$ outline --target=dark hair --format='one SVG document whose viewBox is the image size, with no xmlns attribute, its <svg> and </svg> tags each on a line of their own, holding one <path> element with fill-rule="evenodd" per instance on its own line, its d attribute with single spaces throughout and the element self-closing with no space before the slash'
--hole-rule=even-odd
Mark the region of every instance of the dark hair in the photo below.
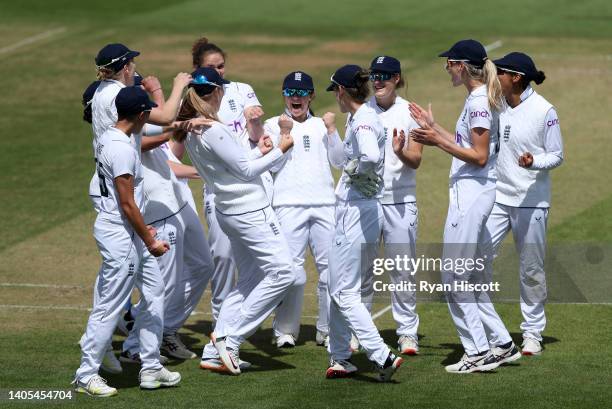
<svg viewBox="0 0 612 409">
<path fill-rule="evenodd" d="M 195 42 L 192 47 L 192 62 L 194 67 L 199 68 L 201 65 L 201 61 L 204 56 L 208 54 L 213 54 L 218 53 L 222 55 L 225 60 L 226 54 L 221 48 L 214 44 L 209 42 L 206 37 L 202 37 Z"/>
<path fill-rule="evenodd" d="M 355 74 L 355 80 L 357 87 L 351 88 L 345 88 L 348 95 L 354 100 L 360 103 L 364 103 L 368 98 L 370 93 L 369 78 L 369 71 L 363 69 Z"/>
<path fill-rule="evenodd" d="M 546 78 L 545 73 L 542 71 L 537 71 L 536 73 L 530 76 L 521 76 L 521 86 L 524 90 L 525 89 L 529 86 L 530 81 L 534 81 L 536 83 L 535 84 L 539 85 L 544 82 Z"/>
</svg>

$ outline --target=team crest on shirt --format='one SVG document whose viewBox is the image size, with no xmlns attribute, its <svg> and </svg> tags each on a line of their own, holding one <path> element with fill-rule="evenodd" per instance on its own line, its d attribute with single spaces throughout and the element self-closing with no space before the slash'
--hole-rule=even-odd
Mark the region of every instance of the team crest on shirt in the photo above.
<svg viewBox="0 0 612 409">
<path fill-rule="evenodd" d="M 176 243 L 176 236 L 174 232 L 172 230 L 168 235 L 169 242 L 171 245 L 175 245 Z"/>
<path fill-rule="evenodd" d="M 504 129 L 503 136 L 504 142 L 508 142 L 509 140 L 511 128 L 511 125 L 506 125 Z"/>
<path fill-rule="evenodd" d="M 232 111 L 233 112 L 237 112 L 237 108 L 236 103 L 233 98 L 228 101 L 229 106 Z"/>
<path fill-rule="evenodd" d="M 278 228 L 275 223 L 269 223 L 271 229 L 275 236 L 280 234 L 280 232 Z"/>
<path fill-rule="evenodd" d="M 96 148 L 96 154 L 99 155 L 100 155 L 104 147 L 104 145 L 102 144 L 98 144 Z"/>
<path fill-rule="evenodd" d="M 135 266 L 134 263 L 130 263 L 128 267 L 128 276 L 132 276 L 133 275 L 135 270 Z"/>
<path fill-rule="evenodd" d="M 310 150 L 310 136 L 308 135 L 303 135 L 303 140 L 304 150 L 307 152 L 311 151 Z"/>
</svg>

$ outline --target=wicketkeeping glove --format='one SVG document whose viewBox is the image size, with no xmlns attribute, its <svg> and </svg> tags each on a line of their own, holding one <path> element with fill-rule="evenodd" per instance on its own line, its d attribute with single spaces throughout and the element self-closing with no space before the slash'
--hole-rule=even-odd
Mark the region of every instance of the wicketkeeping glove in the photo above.
<svg viewBox="0 0 612 409">
<path fill-rule="evenodd" d="M 382 178 L 375 173 L 374 169 L 365 173 L 357 173 L 356 171 L 358 163 L 358 159 L 353 159 L 346 164 L 344 171 L 350 179 L 346 183 L 353 186 L 368 199 L 374 196 L 378 193 Z"/>
</svg>

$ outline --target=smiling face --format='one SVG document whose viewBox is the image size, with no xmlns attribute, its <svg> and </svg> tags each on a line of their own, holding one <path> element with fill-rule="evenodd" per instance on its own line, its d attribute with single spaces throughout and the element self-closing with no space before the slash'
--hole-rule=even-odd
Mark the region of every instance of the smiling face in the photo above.
<svg viewBox="0 0 612 409">
<path fill-rule="evenodd" d="M 314 99 L 314 94 L 312 93 L 306 96 L 292 95 L 294 96 L 284 96 L 285 104 L 293 119 L 301 122 L 306 119 L 311 101 Z"/>
<path fill-rule="evenodd" d="M 390 75 L 388 79 L 384 80 L 384 76 L 377 76 L 375 72 L 371 78 L 372 86 L 375 96 L 377 100 L 383 100 L 395 95 L 395 91 L 400 80 L 400 74 L 394 74 Z"/>
<path fill-rule="evenodd" d="M 447 71 L 451 77 L 452 84 L 456 87 L 464 84 L 463 74 L 465 70 L 465 66 L 464 66 L 463 62 L 459 61 L 447 60 L 446 67 Z"/>
<path fill-rule="evenodd" d="M 217 52 L 211 52 L 213 53 L 208 53 L 203 56 L 201 63 L 201 67 L 205 67 L 214 68 L 222 78 L 224 77 L 225 67 L 225 60 L 222 54 Z"/>
</svg>

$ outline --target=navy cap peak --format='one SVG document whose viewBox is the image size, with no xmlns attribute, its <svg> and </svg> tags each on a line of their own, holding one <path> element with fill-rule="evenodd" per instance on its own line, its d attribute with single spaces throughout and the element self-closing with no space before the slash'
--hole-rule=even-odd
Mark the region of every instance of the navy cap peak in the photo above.
<svg viewBox="0 0 612 409">
<path fill-rule="evenodd" d="M 115 103 L 119 117 L 125 117 L 135 115 L 146 111 L 150 111 L 152 108 L 157 107 L 157 104 L 150 100 L 148 94 L 143 89 L 138 86 L 131 86 L 129 87 L 125 87 L 120 90 L 115 99 Z"/>
<path fill-rule="evenodd" d="M 361 67 L 357 65 L 349 64 L 341 67 L 330 77 L 331 83 L 326 89 L 328 91 L 332 91 L 337 86 L 342 86 L 346 88 L 355 88 L 359 87 L 359 82 L 357 81 L 357 77 L 358 73 L 362 71 Z"/>
<path fill-rule="evenodd" d="M 439 57 L 447 57 L 448 59 L 467 62 L 478 67 L 482 67 L 487 59 L 488 59 L 486 51 L 483 45 L 478 41 L 471 39 L 461 40 L 456 43 L 448 50 L 440 54 Z"/>
<path fill-rule="evenodd" d="M 95 59 L 95 62 L 98 68 L 109 68 L 117 71 L 124 67 L 129 61 L 140 54 L 138 51 L 131 50 L 125 45 L 118 43 L 111 43 L 113 44 L 108 44 L 99 51 Z"/>
</svg>

